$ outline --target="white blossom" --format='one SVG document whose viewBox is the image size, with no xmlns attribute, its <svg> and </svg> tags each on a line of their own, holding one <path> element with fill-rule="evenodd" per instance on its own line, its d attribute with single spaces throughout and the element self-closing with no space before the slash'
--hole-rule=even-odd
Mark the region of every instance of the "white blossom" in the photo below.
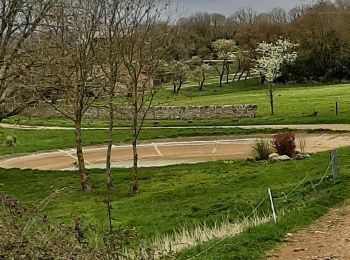
<svg viewBox="0 0 350 260">
<path fill-rule="evenodd" d="M 281 70 L 282 65 L 294 62 L 296 59 L 298 54 L 294 49 L 299 45 L 292 43 L 286 39 L 279 39 L 274 43 L 269 43 L 263 42 L 258 44 L 256 51 L 260 57 L 256 60 L 258 68 L 261 74 L 265 76 L 265 83 L 271 83 L 280 76 L 282 75 Z"/>
</svg>

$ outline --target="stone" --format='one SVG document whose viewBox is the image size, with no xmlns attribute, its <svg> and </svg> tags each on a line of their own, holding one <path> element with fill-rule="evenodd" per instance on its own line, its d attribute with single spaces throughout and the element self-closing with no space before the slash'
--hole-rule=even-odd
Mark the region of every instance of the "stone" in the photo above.
<svg viewBox="0 0 350 260">
<path fill-rule="evenodd" d="M 276 153 L 272 153 L 274 154 L 270 154 L 269 159 L 271 161 L 288 161 L 292 159 L 289 156 L 285 155 L 279 155 Z"/>
<path fill-rule="evenodd" d="M 181 106 L 177 107 L 173 106 L 159 106 L 151 107 L 146 116 L 146 119 L 155 121 L 160 120 L 181 119 L 190 121 L 197 120 L 224 119 L 256 118 L 258 109 L 256 105 L 228 105 L 224 106 Z M 53 110 L 47 104 L 41 103 L 34 108 L 30 107 L 25 110 L 23 114 L 30 116 L 40 116 L 44 117 L 57 116 L 61 116 L 58 112 Z M 109 115 L 108 110 L 96 107 L 91 107 L 86 113 L 86 118 L 93 119 L 99 119 L 108 118 Z M 115 119 L 123 119 L 127 120 L 131 118 L 132 114 L 132 108 L 121 108 L 116 111 Z M 142 110 L 140 115 L 144 114 Z"/>
<path fill-rule="evenodd" d="M 271 159 L 279 157 L 280 156 L 276 153 L 273 153 L 269 155 L 269 159 Z"/>
<path fill-rule="evenodd" d="M 306 250 L 303 248 L 296 248 L 292 250 L 294 251 L 292 252 L 302 252 Z"/>
</svg>

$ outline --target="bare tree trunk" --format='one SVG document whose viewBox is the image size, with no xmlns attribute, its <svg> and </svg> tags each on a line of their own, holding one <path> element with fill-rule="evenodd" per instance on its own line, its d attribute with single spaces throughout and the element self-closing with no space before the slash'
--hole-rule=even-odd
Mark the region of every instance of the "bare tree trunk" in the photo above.
<svg viewBox="0 0 350 260">
<path fill-rule="evenodd" d="M 137 82 L 137 80 L 135 84 L 134 82 L 133 91 L 133 107 L 134 111 L 133 112 L 132 133 L 132 140 L 133 160 L 133 165 L 131 179 L 131 188 L 130 193 L 135 194 L 137 193 L 138 189 L 138 152 L 137 148 L 138 128 L 138 113 L 139 115 L 137 88 L 138 90 Z"/>
<path fill-rule="evenodd" d="M 199 91 L 202 91 L 204 86 L 204 83 L 206 79 L 205 73 L 202 74 L 202 79 L 199 85 Z"/>
<path fill-rule="evenodd" d="M 183 82 L 184 81 L 180 80 L 178 87 L 176 91 L 177 95 L 180 91 L 182 87 L 183 83 Z"/>
<path fill-rule="evenodd" d="M 177 92 L 177 86 L 174 80 L 173 83 L 173 93 L 176 94 Z"/>
<path fill-rule="evenodd" d="M 78 163 L 80 178 L 81 185 L 83 192 L 87 192 L 91 191 L 91 188 L 85 166 L 85 162 L 83 152 L 81 134 L 81 118 L 77 118 L 75 122 L 75 136 L 76 148 L 76 152 Z"/>
<path fill-rule="evenodd" d="M 238 81 L 240 81 L 245 71 L 243 70 L 240 74 L 238 78 Z"/>
<path fill-rule="evenodd" d="M 272 84 L 269 84 L 269 97 L 271 109 L 271 115 L 274 115 L 274 103 L 273 92 L 273 88 Z"/>
<path fill-rule="evenodd" d="M 222 87 L 222 83 L 224 75 L 224 70 L 222 74 L 221 72 L 220 79 L 220 87 Z"/>
<path fill-rule="evenodd" d="M 226 82 L 228 85 L 229 81 L 230 66 L 228 62 L 226 65 Z"/>
<path fill-rule="evenodd" d="M 132 141 L 133 155 L 133 166 L 131 180 L 131 192 L 132 194 L 136 194 L 138 190 L 138 157 L 137 142 L 137 138 L 134 137 L 134 140 Z"/>
<path fill-rule="evenodd" d="M 223 78 L 225 74 L 225 66 L 226 68 L 225 61 L 222 66 L 222 71 L 220 73 L 220 87 L 222 87 Z"/>
<path fill-rule="evenodd" d="M 105 171 L 106 179 L 106 185 L 107 189 L 111 189 L 113 186 L 111 176 L 111 155 L 112 151 L 113 141 L 114 113 L 114 107 L 113 103 L 114 99 L 114 86 L 110 85 L 109 102 L 109 119 L 108 138 L 107 154 L 106 161 L 106 173 Z M 111 84 L 115 84 L 113 81 Z"/>
</svg>

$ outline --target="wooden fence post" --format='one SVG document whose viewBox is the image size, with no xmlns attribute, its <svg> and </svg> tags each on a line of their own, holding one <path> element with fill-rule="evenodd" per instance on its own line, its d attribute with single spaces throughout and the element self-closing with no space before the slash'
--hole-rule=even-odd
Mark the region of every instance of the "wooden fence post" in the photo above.
<svg viewBox="0 0 350 260">
<path fill-rule="evenodd" d="M 277 218 L 276 214 L 273 200 L 271 190 L 272 189 L 268 188 L 268 192 L 271 204 L 271 207 L 273 215 L 274 220 L 275 224 L 277 222 Z"/>
<path fill-rule="evenodd" d="M 336 116 L 338 116 L 338 102 L 336 102 Z"/>
<path fill-rule="evenodd" d="M 332 170 L 333 178 L 334 180 L 338 178 L 338 172 L 337 155 L 337 151 L 336 149 L 331 151 L 331 156 Z"/>
</svg>

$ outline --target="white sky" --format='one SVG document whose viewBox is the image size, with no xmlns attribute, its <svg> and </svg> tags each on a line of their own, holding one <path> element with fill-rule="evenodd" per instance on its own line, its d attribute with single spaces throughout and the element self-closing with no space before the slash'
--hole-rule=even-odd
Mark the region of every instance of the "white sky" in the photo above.
<svg viewBox="0 0 350 260">
<path fill-rule="evenodd" d="M 221 13 L 227 15 L 231 15 L 235 11 L 243 7 L 250 7 L 259 12 L 264 12 L 269 10 L 275 7 L 281 7 L 288 10 L 292 8 L 297 5 L 308 3 L 312 2 L 312 0 L 173 0 L 178 2 L 179 11 L 186 16 L 198 12 Z"/>
</svg>

